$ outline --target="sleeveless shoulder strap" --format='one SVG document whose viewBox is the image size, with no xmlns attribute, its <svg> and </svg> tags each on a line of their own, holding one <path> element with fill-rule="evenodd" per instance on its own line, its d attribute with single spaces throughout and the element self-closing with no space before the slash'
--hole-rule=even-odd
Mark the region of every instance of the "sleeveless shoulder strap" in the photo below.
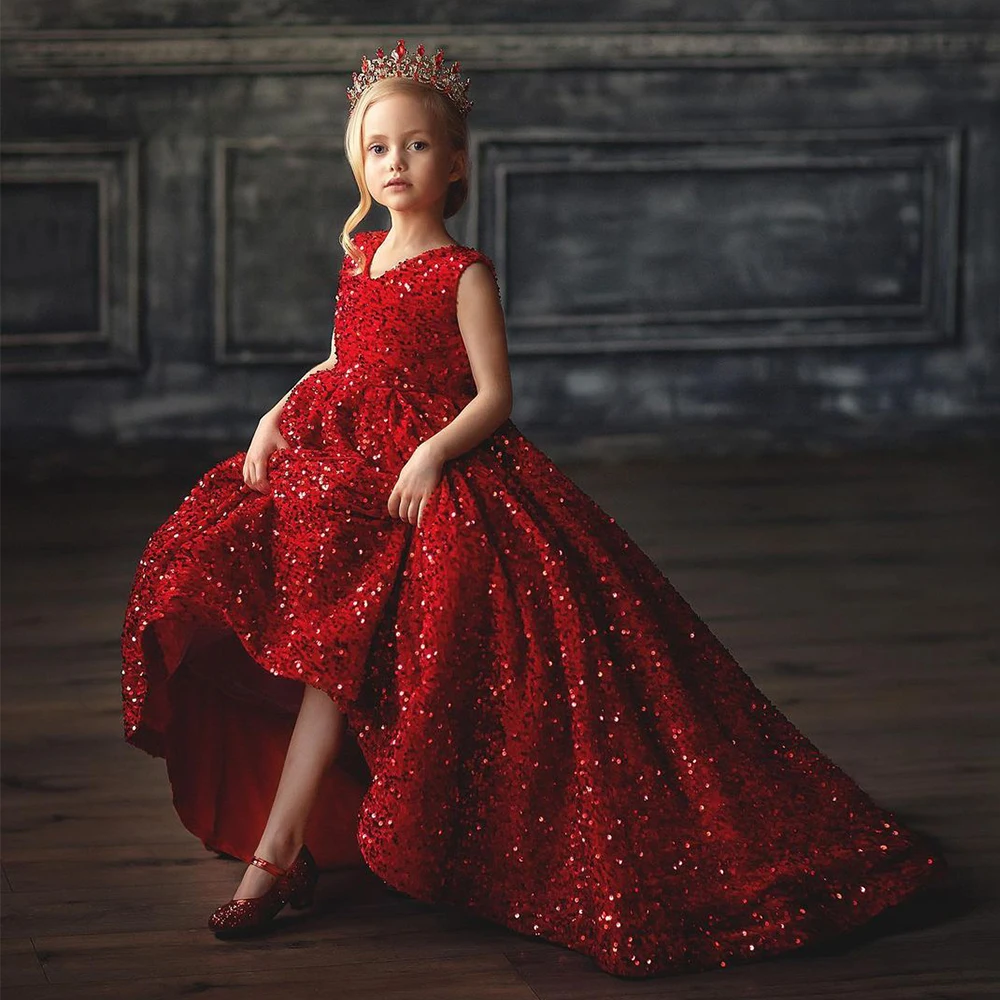
<svg viewBox="0 0 1000 1000">
<path fill-rule="evenodd" d="M 499 294 L 500 290 L 495 265 L 491 258 L 483 252 L 473 247 L 455 247 L 457 260 L 456 267 L 459 279 L 467 266 L 474 263 L 479 262 L 486 264 L 493 276 Z"/>
<path fill-rule="evenodd" d="M 376 231 L 363 231 L 355 232 L 352 237 L 355 244 L 367 257 L 371 239 L 371 233 Z M 341 265 L 340 272 L 341 277 L 353 272 L 354 262 L 348 253 L 344 253 Z"/>
<path fill-rule="evenodd" d="M 477 262 L 483 262 L 488 266 L 495 276 L 496 272 L 495 266 L 491 258 L 483 252 L 473 247 L 463 247 L 455 247 L 456 254 L 459 258 L 459 265 L 462 270 L 470 264 Z"/>
</svg>

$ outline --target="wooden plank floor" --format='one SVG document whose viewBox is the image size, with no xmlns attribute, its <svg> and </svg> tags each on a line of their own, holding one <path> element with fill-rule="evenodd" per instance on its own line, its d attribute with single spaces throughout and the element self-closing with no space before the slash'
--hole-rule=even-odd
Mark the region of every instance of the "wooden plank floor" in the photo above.
<svg viewBox="0 0 1000 1000">
<path fill-rule="evenodd" d="M 627 997 L 714 998 L 971 998 L 1000 996 L 1000 824 L 997 727 L 1000 668 L 999 475 L 985 448 L 960 451 L 830 457 L 632 461 L 614 466 L 565 461 L 562 467 L 634 536 L 780 708 L 878 800 L 944 843 L 956 872 L 959 887 L 883 933 L 816 955 L 794 954 L 756 964 L 645 981 L 616 979 L 597 970 L 588 958 L 442 907 L 427 906 L 390 891 L 366 870 L 323 877 L 324 913 L 288 916 L 272 934 L 252 942 L 219 942 L 204 925 L 209 911 L 231 895 L 243 866 L 207 851 L 181 826 L 173 811 L 163 763 L 125 744 L 121 736 L 118 641 L 127 591 L 144 541 L 198 477 L 5 485 L 3 518 L 2 891 L 2 986 L 4 999 L 179 997 L 220 990 L 245 999 L 314 997 L 443 1000 L 608 1000 Z"/>
</svg>

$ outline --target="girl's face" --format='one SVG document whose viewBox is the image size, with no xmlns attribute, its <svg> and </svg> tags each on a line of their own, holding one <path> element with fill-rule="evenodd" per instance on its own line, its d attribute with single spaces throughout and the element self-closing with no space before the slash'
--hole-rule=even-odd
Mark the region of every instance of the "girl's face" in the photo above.
<svg viewBox="0 0 1000 1000">
<path fill-rule="evenodd" d="M 408 94 L 393 94 L 378 101 L 367 109 L 362 125 L 362 140 L 365 180 L 373 199 L 394 213 L 442 213 L 450 181 L 462 176 L 462 153 L 451 148 L 442 126 L 417 98 Z M 403 182 L 390 185 L 395 178 Z"/>
</svg>

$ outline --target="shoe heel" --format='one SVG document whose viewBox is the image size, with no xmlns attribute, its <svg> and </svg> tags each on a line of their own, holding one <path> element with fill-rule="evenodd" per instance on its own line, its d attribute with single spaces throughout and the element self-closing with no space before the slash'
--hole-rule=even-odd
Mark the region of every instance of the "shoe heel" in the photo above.
<svg viewBox="0 0 1000 1000">
<path fill-rule="evenodd" d="M 313 904 L 315 889 L 319 876 L 319 871 L 315 861 L 307 846 L 303 845 L 295 865 L 289 873 L 289 885 L 288 904 L 294 909 L 305 909 Z"/>
<path fill-rule="evenodd" d="M 288 902 L 290 907 L 297 910 L 305 909 L 312 905 L 314 898 L 314 891 L 315 887 L 312 885 L 305 885 L 290 896 Z"/>
</svg>

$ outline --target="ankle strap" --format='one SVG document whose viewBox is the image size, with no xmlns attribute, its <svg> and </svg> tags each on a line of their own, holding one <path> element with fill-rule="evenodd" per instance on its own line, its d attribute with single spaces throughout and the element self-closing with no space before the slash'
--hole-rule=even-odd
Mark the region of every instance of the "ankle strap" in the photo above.
<svg viewBox="0 0 1000 1000">
<path fill-rule="evenodd" d="M 263 869 L 271 874 L 279 877 L 285 875 L 287 870 L 277 865 L 258 856 L 254 855 L 250 863 Z"/>
</svg>

